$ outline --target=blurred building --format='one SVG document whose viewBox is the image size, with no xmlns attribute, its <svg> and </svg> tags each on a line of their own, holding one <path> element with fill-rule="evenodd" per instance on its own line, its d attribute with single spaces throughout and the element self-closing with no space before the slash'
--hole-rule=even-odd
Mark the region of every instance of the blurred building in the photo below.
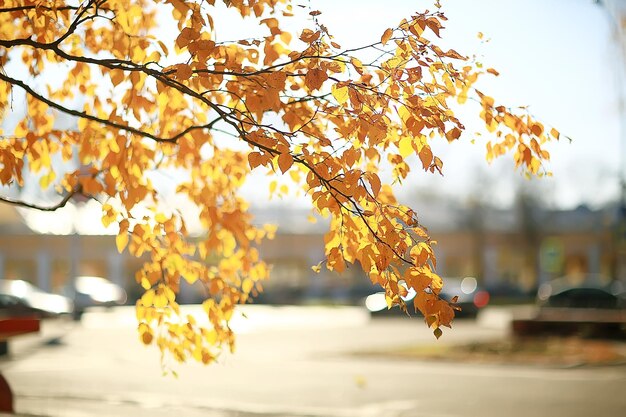
<svg viewBox="0 0 626 417">
<path fill-rule="evenodd" d="M 620 140 L 621 144 L 620 154 L 622 160 L 621 169 L 618 180 L 621 186 L 620 206 L 619 217 L 616 230 L 616 238 L 618 257 L 616 268 L 616 276 L 622 280 L 626 280 L 626 0 L 597 0 L 597 2 L 603 6 L 609 15 L 613 24 L 613 31 L 615 42 L 618 47 L 617 59 L 614 61 L 617 71 L 620 92 L 619 111 L 621 118 Z"/>
<path fill-rule="evenodd" d="M 497 294 L 532 294 L 541 283 L 566 274 L 575 279 L 588 273 L 601 274 L 608 280 L 615 279 L 619 260 L 615 230 L 619 217 L 619 205 L 592 210 L 583 206 L 569 211 L 544 210 L 521 199 L 514 209 L 504 210 L 476 205 L 461 206 L 441 201 L 430 202 L 418 208 L 422 221 L 429 225 L 430 234 L 438 243 L 435 248 L 438 260 L 438 272 L 443 276 L 475 276 L 483 285 Z M 103 276 L 125 287 L 131 296 L 140 294 L 141 290 L 134 280 L 134 275 L 143 261 L 116 251 L 114 235 L 89 235 L 74 233 L 74 229 L 65 229 L 65 234 L 40 233 L 27 225 L 21 211 L 7 205 L 0 205 L 0 278 L 25 279 L 46 290 L 58 291 L 72 276 L 81 275 Z M 296 303 L 320 301 L 329 302 L 356 302 L 374 289 L 357 265 L 350 268 L 341 276 L 323 270 L 318 275 L 311 268 L 323 259 L 323 234 L 327 226 L 323 221 L 313 224 L 306 221 L 308 211 L 267 209 L 256 211 L 258 223 L 279 223 L 279 232 L 274 240 L 265 242 L 260 249 L 262 257 L 274 266 L 272 279 L 265 284 L 265 293 L 259 297 L 259 302 Z M 184 288 L 181 301 L 198 302 L 201 295 L 192 288 Z"/>
<path fill-rule="evenodd" d="M 0 229 L 0 278 L 26 280 L 48 291 L 57 291 L 68 282 L 69 277 L 76 275 L 93 275 L 107 277 L 112 281 L 127 287 L 133 275 L 130 271 L 136 271 L 141 264 L 140 260 L 118 253 L 115 246 L 115 237 L 106 235 L 50 234 L 41 234 L 29 228 L 24 222 L 18 211 L 9 206 L 0 205 L 0 215 L 2 219 Z M 7 213 L 15 221 L 10 225 L 6 225 Z"/>
<path fill-rule="evenodd" d="M 457 210 L 456 215 L 458 219 L 455 226 L 449 225 L 440 229 L 435 225 L 430 229 L 432 234 L 440 243 L 437 251 L 440 273 L 445 276 L 475 276 L 486 287 L 494 291 L 532 293 L 542 283 L 564 275 L 582 280 L 585 274 L 601 274 L 607 280 L 615 279 L 618 258 L 614 230 L 618 218 L 617 207 L 609 207 L 595 211 L 583 206 L 573 210 L 545 210 L 522 202 L 514 210 L 502 210 L 480 206 Z"/>
</svg>

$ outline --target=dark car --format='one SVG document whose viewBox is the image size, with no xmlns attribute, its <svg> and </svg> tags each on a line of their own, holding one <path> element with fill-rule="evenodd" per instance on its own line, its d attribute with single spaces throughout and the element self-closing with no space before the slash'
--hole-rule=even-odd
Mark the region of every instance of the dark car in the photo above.
<svg viewBox="0 0 626 417">
<path fill-rule="evenodd" d="M 608 280 L 591 275 L 584 277 L 563 277 L 543 284 L 538 288 L 537 299 L 538 310 L 535 318 L 528 320 L 517 320 L 517 327 L 514 322 L 514 331 L 519 334 L 547 334 L 568 336 L 572 335 L 588 337 L 611 338 L 623 339 L 626 335 L 626 304 L 624 296 L 624 287 L 622 282 Z"/>
<path fill-rule="evenodd" d="M 487 305 L 489 301 L 489 293 L 479 287 L 476 279 L 472 277 L 467 277 L 463 278 L 443 278 L 444 285 L 440 293 L 441 298 L 451 302 L 462 309 L 455 313 L 456 317 L 476 317 L 479 310 Z M 382 315 L 398 313 L 403 313 L 398 307 L 387 309 L 384 290 L 370 295 L 365 300 L 366 308 L 374 315 Z M 406 302 L 412 301 L 417 293 L 411 288 L 403 299 Z"/>
<path fill-rule="evenodd" d="M 24 280 L 0 280 L 0 308 L 4 317 L 17 317 L 34 315 L 43 318 L 57 317 L 63 315 L 70 315 L 73 311 L 73 305 L 72 300 L 61 295 L 49 293 L 39 288 Z"/>
<path fill-rule="evenodd" d="M 87 308 L 97 306 L 110 307 L 118 305 L 123 305 L 127 299 L 126 291 L 121 287 L 102 277 L 90 276 L 80 276 L 75 278 L 73 282 L 64 289 L 65 294 L 72 298 L 74 302 L 74 319 L 80 319 Z"/>
<path fill-rule="evenodd" d="M 604 279 L 591 275 L 582 279 L 574 280 L 565 277 L 553 280 L 540 286 L 538 290 L 537 299 L 538 305 L 543 308 L 564 308 L 587 309 L 621 309 L 626 308 L 623 286 L 620 281 L 609 283 Z"/>
<path fill-rule="evenodd" d="M 0 318 L 11 318 L 34 317 L 39 317 L 40 315 L 39 311 L 29 306 L 24 300 L 12 295 L 0 293 Z"/>
<path fill-rule="evenodd" d="M 455 297 L 458 297 L 454 304 L 462 309 L 454 314 L 457 317 L 468 317 L 475 318 L 480 310 L 488 304 L 490 299 L 490 293 L 479 286 L 477 280 L 473 277 L 467 277 L 463 278 L 443 278 L 444 285 L 440 293 L 441 297 L 446 300 L 452 302 Z"/>
</svg>

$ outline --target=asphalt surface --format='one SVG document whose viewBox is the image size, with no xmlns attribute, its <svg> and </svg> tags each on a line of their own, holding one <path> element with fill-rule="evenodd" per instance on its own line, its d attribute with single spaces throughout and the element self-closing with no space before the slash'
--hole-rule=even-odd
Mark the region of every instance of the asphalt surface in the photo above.
<svg viewBox="0 0 626 417">
<path fill-rule="evenodd" d="M 506 334 L 505 318 L 497 314 L 495 320 L 460 321 L 437 342 L 420 319 L 392 319 L 372 320 L 360 309 L 314 308 L 273 308 L 252 306 L 235 326 L 240 332 L 236 354 L 221 356 L 219 363 L 208 367 L 195 364 L 174 365 L 179 377 L 163 376 L 158 350 L 140 345 L 135 329 L 133 310 L 124 308 L 87 313 L 81 325 L 54 323 L 44 326 L 41 336 L 22 339 L 11 345 L 11 357 L 0 361 L 0 369 L 13 388 L 18 416 L 176 416 L 243 417 L 288 416 L 368 417 L 555 416 L 621 416 L 626 408 L 626 368 L 622 366 L 570 368 L 409 361 L 380 357 L 367 359 L 352 352 L 419 343 L 438 344 L 501 338 Z"/>
</svg>

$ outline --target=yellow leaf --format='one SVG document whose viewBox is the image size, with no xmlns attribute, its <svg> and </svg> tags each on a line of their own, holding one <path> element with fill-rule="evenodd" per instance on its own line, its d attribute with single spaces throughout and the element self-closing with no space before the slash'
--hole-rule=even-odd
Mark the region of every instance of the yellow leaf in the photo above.
<svg viewBox="0 0 626 417">
<path fill-rule="evenodd" d="M 179 48 L 183 48 L 188 45 L 192 41 L 197 39 L 200 37 L 200 33 L 196 30 L 188 27 L 185 27 L 181 32 L 176 40 L 176 44 Z"/>
<path fill-rule="evenodd" d="M 150 289 L 149 289 L 142 295 L 141 300 L 141 304 L 146 307 L 150 307 L 153 306 L 154 298 L 155 294 L 154 290 Z"/>
<path fill-rule="evenodd" d="M 251 279 L 247 278 L 243 280 L 242 287 L 242 291 L 247 294 L 248 294 L 251 292 L 254 287 L 254 283 Z"/>
<path fill-rule="evenodd" d="M 262 164 L 263 156 L 258 152 L 252 152 L 248 154 L 248 160 L 250 168 L 251 169 L 253 169 L 257 167 Z"/>
<path fill-rule="evenodd" d="M 538 137 L 543 133 L 543 127 L 540 123 L 536 123 L 531 125 L 531 130 L 532 134 Z"/>
<path fill-rule="evenodd" d="M 370 185 L 373 193 L 374 197 L 377 197 L 380 192 L 381 188 L 381 182 L 380 178 L 377 173 L 372 172 L 369 176 Z"/>
<path fill-rule="evenodd" d="M 325 71 L 320 69 L 314 68 L 307 72 L 305 79 L 305 83 L 311 90 L 315 90 L 320 89 L 323 84 L 328 78 L 328 76 Z"/>
<path fill-rule="evenodd" d="M 150 282 L 146 277 L 142 277 L 141 280 L 141 286 L 146 290 L 150 289 L 152 284 Z"/>
<path fill-rule="evenodd" d="M 433 155 L 431 150 L 429 146 L 424 146 L 419 153 L 419 156 L 421 161 L 423 165 L 423 168 L 426 169 L 431 165 L 433 159 Z"/>
<path fill-rule="evenodd" d="M 107 203 L 105 203 L 102 207 L 103 215 L 101 219 L 102 223 L 105 227 L 107 227 L 116 219 L 117 215 L 117 214 L 111 205 Z"/>
<path fill-rule="evenodd" d="M 109 74 L 112 84 L 115 86 L 119 85 L 125 78 L 125 72 L 120 70 L 112 70 Z"/>
<path fill-rule="evenodd" d="M 141 334 L 142 342 L 147 345 L 151 344 L 153 337 L 152 333 L 149 331 L 145 331 Z"/>
<path fill-rule="evenodd" d="M 300 182 L 301 175 L 299 171 L 292 170 L 291 172 L 290 170 L 290 176 L 293 181 L 297 183 Z"/>
<path fill-rule="evenodd" d="M 346 86 L 339 87 L 335 84 L 331 87 L 331 91 L 333 96 L 337 101 L 340 105 L 342 105 L 346 103 L 349 97 L 349 88 Z"/>
<path fill-rule="evenodd" d="M 390 309 L 392 308 L 394 303 L 392 298 L 389 295 L 385 294 L 385 299 L 387 306 L 388 309 Z"/>
<path fill-rule="evenodd" d="M 280 38 L 283 43 L 287 45 L 289 44 L 292 38 L 292 35 L 288 32 L 283 32 L 280 34 Z"/>
<path fill-rule="evenodd" d="M 387 43 L 392 36 L 393 35 L 393 31 L 391 28 L 387 28 L 389 29 L 386 29 L 381 38 L 381 42 L 384 46 Z"/>
<path fill-rule="evenodd" d="M 102 191 L 103 187 L 101 183 L 95 179 L 91 177 L 83 177 L 79 179 L 82 186 L 82 190 L 85 194 L 94 196 Z"/>
<path fill-rule="evenodd" d="M 303 33 L 300 35 L 300 41 L 308 43 L 312 43 L 319 39 L 321 33 L 319 30 L 315 32 L 314 32 L 310 29 L 305 29 L 301 32 Z"/>
<path fill-rule="evenodd" d="M 301 35 L 300 34 L 300 39 L 304 42 L 308 43 L 312 43 L 316 41 L 320 37 L 321 33 L 320 31 L 313 32 L 312 30 L 308 29 L 304 29 Z"/>
<path fill-rule="evenodd" d="M 179 80 L 188 80 L 193 75 L 192 70 L 190 66 L 185 64 L 180 64 L 176 66 L 176 78 Z"/>
<path fill-rule="evenodd" d="M 407 136 L 404 136 L 400 141 L 398 146 L 399 148 L 400 155 L 404 158 L 405 158 L 414 152 L 413 143 L 413 139 Z"/>
<path fill-rule="evenodd" d="M 446 138 L 449 142 L 453 141 L 459 138 L 461 134 L 461 130 L 456 127 L 455 127 L 451 129 L 445 134 Z"/>
<path fill-rule="evenodd" d="M 123 219 L 119 224 L 119 232 L 116 238 L 116 245 L 119 253 L 122 253 L 124 249 L 128 243 L 129 237 L 127 232 L 129 227 L 129 223 L 128 219 Z"/>
<path fill-rule="evenodd" d="M 116 237 L 116 243 L 117 249 L 119 253 L 122 253 L 126 246 L 127 246 L 129 240 L 128 233 L 124 232 L 119 234 Z"/>
<path fill-rule="evenodd" d="M 292 166 L 294 161 L 292 155 L 288 152 L 286 152 L 279 155 L 278 160 L 278 165 L 280 169 L 283 174 Z"/>
<path fill-rule="evenodd" d="M 363 75 L 364 71 L 362 62 L 357 58 L 356 57 L 352 57 L 351 59 L 351 63 L 355 69 L 359 74 Z"/>
<path fill-rule="evenodd" d="M 276 71 L 268 75 L 267 78 L 268 83 L 272 88 L 281 90 L 285 88 L 285 84 L 287 76 L 288 75 L 284 72 L 280 71 Z"/>
<path fill-rule="evenodd" d="M 56 177 L 56 175 L 54 171 L 50 171 L 49 173 L 45 175 L 40 178 L 40 185 L 42 189 L 45 189 L 49 187 Z"/>
<path fill-rule="evenodd" d="M 551 136 L 558 140 L 560 136 L 560 132 L 554 128 L 552 128 L 550 132 Z"/>
<path fill-rule="evenodd" d="M 153 303 L 156 308 L 163 308 L 167 306 L 168 304 L 168 300 L 166 296 L 162 293 L 157 293 L 154 298 L 154 299 Z"/>
</svg>

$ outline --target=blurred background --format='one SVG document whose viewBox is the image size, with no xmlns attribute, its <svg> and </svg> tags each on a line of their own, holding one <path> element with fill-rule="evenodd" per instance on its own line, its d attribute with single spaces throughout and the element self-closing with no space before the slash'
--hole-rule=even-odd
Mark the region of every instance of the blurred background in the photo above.
<svg viewBox="0 0 626 417">
<path fill-rule="evenodd" d="M 485 78 L 479 87 L 506 103 L 527 106 L 538 119 L 556 127 L 569 138 L 550 144 L 551 161 L 545 166 L 554 176 L 528 179 L 514 169 L 511 157 L 504 156 L 490 165 L 485 162 L 486 133 L 470 121 L 477 119 L 471 106 L 459 108 L 469 132 L 459 142 L 433 141 L 434 152 L 444 160 L 444 176 L 415 171 L 397 191 L 402 201 L 415 209 L 435 240 L 440 275 L 447 277 L 473 277 L 496 298 L 531 301 L 542 284 L 565 275 L 580 283 L 588 274 L 604 284 L 626 279 L 626 257 L 624 252 L 626 204 L 626 133 L 624 50 L 626 43 L 623 31 L 624 1 L 510 1 L 500 2 L 484 0 L 474 3 L 451 1 L 443 7 L 449 19 L 443 42 L 475 55 L 488 67 L 496 67 L 502 76 Z M 113 243 L 117 230 L 101 226 L 100 207 L 95 201 L 78 201 L 51 214 L 4 205 L 0 206 L 0 275 L 6 279 L 23 279 L 46 291 L 61 292 L 74 276 L 101 276 L 124 288 L 130 294 L 126 302 L 132 305 L 139 294 L 133 275 L 143 261 L 117 252 Z M 306 222 L 309 212 L 306 196 L 269 200 L 266 175 L 253 175 L 242 191 L 251 202 L 256 222 L 278 224 L 278 237 L 259 248 L 265 259 L 274 264 L 274 277 L 259 302 L 303 304 L 313 302 L 353 304 L 368 291 L 358 267 L 337 278 L 330 273 L 315 275 L 309 268 L 323 259 L 322 236 L 327 224 Z M 414 2 L 394 0 L 386 8 L 373 1 L 363 1 L 357 9 L 349 1 L 338 5 L 325 0 L 317 3 L 334 38 L 345 47 L 355 46 L 414 11 Z M 193 207 L 174 194 L 177 176 L 155 173 L 152 181 L 187 213 L 189 228 L 201 234 L 200 225 L 193 222 Z M 41 191 L 36 180 L 21 188 L 4 188 L 3 195 L 41 204 L 54 197 L 54 190 Z M 181 295 L 183 302 L 198 302 L 201 295 L 188 287 Z M 20 116 L 22 95 L 14 94 L 13 113 Z M 73 119 L 60 117 L 55 123 L 72 126 Z M 226 27 L 220 36 L 227 38 L 238 29 Z M 341 17 L 354 9 L 354 21 L 346 22 Z M 14 120 L 8 116 L 3 127 L 10 130 Z M 481 40 L 476 36 L 478 29 L 485 33 Z"/>
<path fill-rule="evenodd" d="M 380 302 L 380 293 L 356 266 L 339 275 L 323 270 L 319 275 L 310 269 L 323 259 L 324 219 L 310 224 L 305 199 L 267 200 L 266 178 L 254 178 L 244 188 L 257 222 L 278 224 L 277 237 L 259 247 L 261 256 L 273 265 L 272 277 L 253 305 L 243 307 L 232 323 L 241 336 L 236 354 L 221 356 L 217 366 L 159 364 L 159 353 L 138 343 L 132 307 L 142 291 L 133 277 L 144 261 L 116 251 L 114 232 L 101 227 L 99 204 L 79 201 L 50 214 L 0 204 L 0 311 L 3 318 L 35 315 L 43 319 L 39 333 L 0 339 L 0 369 L 13 388 L 17 413 L 52 416 L 139 415 L 293 416 L 555 416 L 620 415 L 626 407 L 623 390 L 626 386 L 626 120 L 626 0 L 451 1 L 442 4 L 449 19 L 444 42 L 464 53 L 476 52 L 487 67 L 495 67 L 502 75 L 478 86 L 503 102 L 530 107 L 532 114 L 571 137 L 550 145 L 552 177 L 528 180 L 514 170 L 512 159 L 505 157 L 489 166 L 484 160 L 486 137 L 478 135 L 448 146 L 443 140 L 432 147 L 444 161 L 444 176 L 414 175 L 398 191 L 403 202 L 413 207 L 435 240 L 439 274 L 445 279 L 445 297 L 459 296 L 460 317 L 438 342 L 419 318 L 408 318 Z M 330 30 L 344 48 L 360 44 L 412 12 L 432 5 L 406 1 L 323 2 L 315 2 Z M 191 314 L 201 315 L 202 287 L 182 286 L 179 300 Z M 3 195 L 44 202 L 48 196 L 28 186 L 23 189 L 3 189 Z M 180 375 L 178 379 L 160 374 L 171 365 Z M 165 192 L 175 187 L 163 178 Z"/>
</svg>

